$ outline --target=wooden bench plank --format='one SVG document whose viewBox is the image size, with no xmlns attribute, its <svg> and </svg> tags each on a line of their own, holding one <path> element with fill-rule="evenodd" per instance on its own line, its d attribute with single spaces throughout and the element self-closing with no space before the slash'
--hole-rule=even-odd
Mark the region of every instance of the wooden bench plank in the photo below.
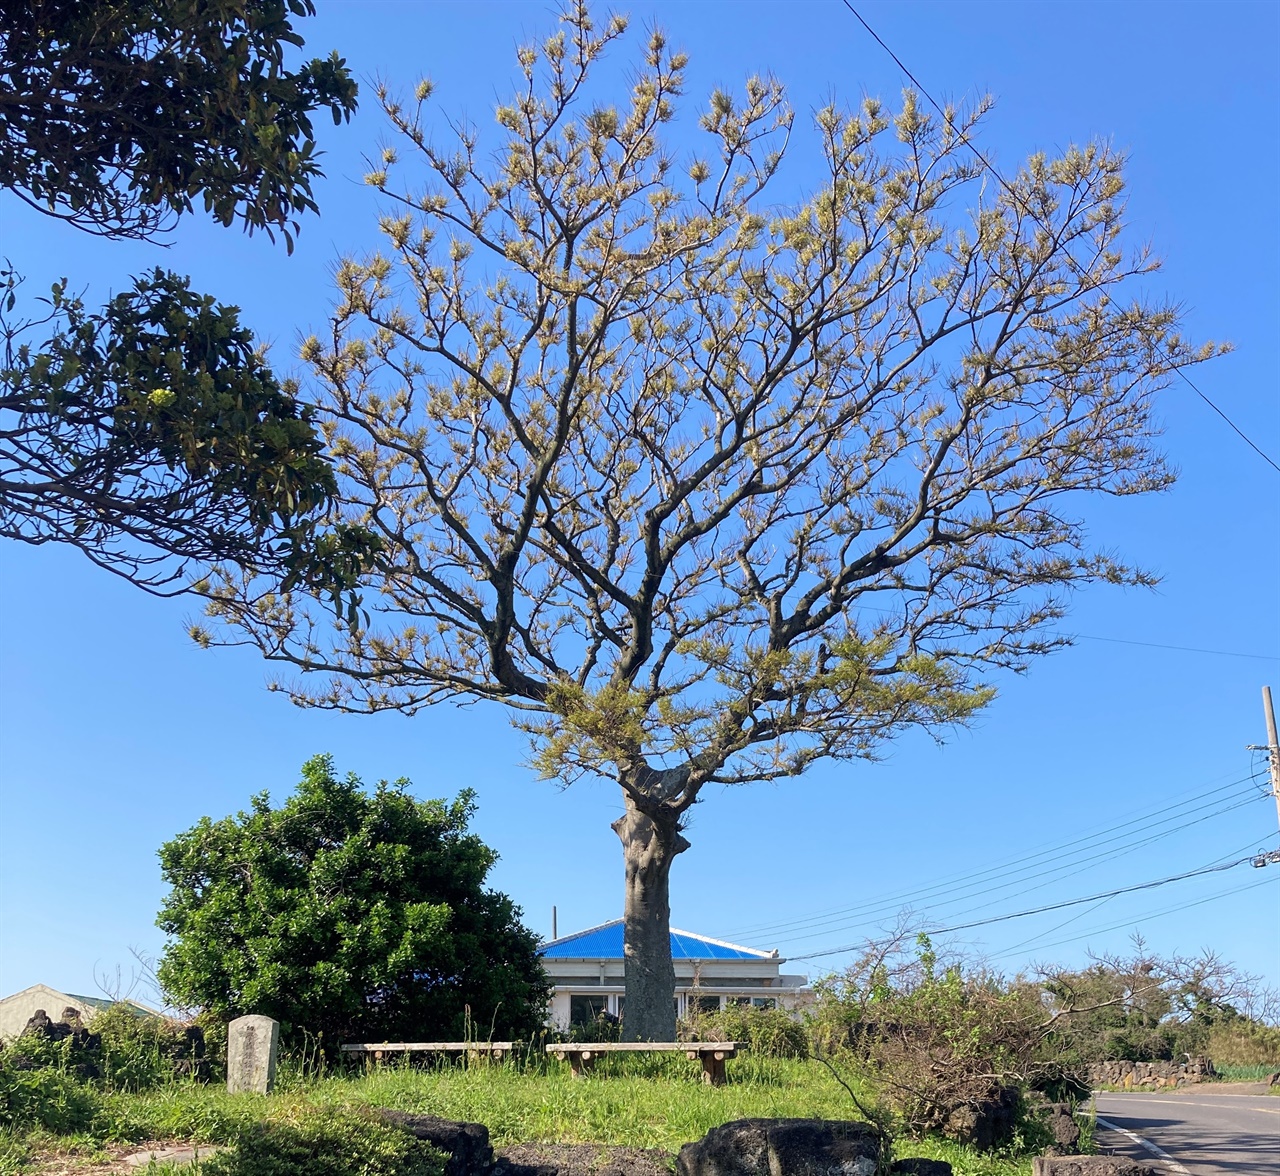
<svg viewBox="0 0 1280 1176">
<path fill-rule="evenodd" d="M 582 1043 L 554 1044 L 545 1047 L 548 1053 L 567 1053 L 585 1050 L 589 1050 L 594 1053 L 613 1052 L 710 1052 L 729 1051 L 731 1055 L 740 1047 L 740 1043 L 732 1042 L 608 1042 L 594 1043 L 584 1042 Z"/>
<path fill-rule="evenodd" d="M 416 1051 L 435 1052 L 482 1052 L 503 1053 L 510 1052 L 513 1048 L 513 1042 L 385 1042 L 381 1043 L 340 1044 L 340 1051 L 351 1053 L 382 1053 Z"/>
<path fill-rule="evenodd" d="M 629 1052 L 684 1052 L 689 1059 L 701 1060 L 704 1084 L 722 1085 L 726 1082 L 725 1061 L 737 1055 L 738 1042 L 628 1042 L 623 1043 L 576 1043 L 549 1045 L 545 1047 L 547 1053 L 561 1056 L 569 1062 L 574 1078 L 581 1078 L 590 1072 L 602 1054 Z"/>
</svg>

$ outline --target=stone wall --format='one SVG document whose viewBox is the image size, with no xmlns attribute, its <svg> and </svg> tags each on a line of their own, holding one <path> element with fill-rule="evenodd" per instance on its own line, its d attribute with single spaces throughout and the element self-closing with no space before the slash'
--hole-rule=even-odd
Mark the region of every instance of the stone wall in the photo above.
<svg viewBox="0 0 1280 1176">
<path fill-rule="evenodd" d="M 1195 1059 L 1181 1063 L 1168 1061 L 1154 1062 L 1110 1061 L 1090 1066 L 1090 1081 L 1094 1087 L 1149 1088 L 1173 1087 L 1204 1082 L 1216 1076 L 1212 1062 L 1206 1059 Z"/>
</svg>

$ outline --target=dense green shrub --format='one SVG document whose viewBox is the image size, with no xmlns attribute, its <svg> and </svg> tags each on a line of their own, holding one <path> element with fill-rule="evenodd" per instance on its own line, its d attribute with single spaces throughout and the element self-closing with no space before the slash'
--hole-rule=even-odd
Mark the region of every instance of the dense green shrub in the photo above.
<svg viewBox="0 0 1280 1176">
<path fill-rule="evenodd" d="M 122 1091 L 139 1091 L 149 1089 L 176 1078 L 202 1078 L 207 1076 L 203 1035 L 198 1027 L 162 1017 L 138 1016 L 127 1004 L 117 1003 L 93 1017 L 91 1029 L 101 1040 L 101 1080 L 105 1088 Z"/>
<path fill-rule="evenodd" d="M 442 1176 L 444 1156 L 407 1133 L 369 1116 L 348 1112 L 312 1110 L 285 1120 L 267 1120 L 249 1126 L 229 1149 L 201 1163 L 202 1176 Z"/>
<path fill-rule="evenodd" d="M 327 755 L 306 762 L 296 793 L 274 808 L 265 793 L 253 798 L 251 811 L 214 821 L 207 818 L 161 847 L 163 877 L 170 886 L 158 923 L 172 937 L 159 968 L 160 979 L 173 998 L 227 1020 L 244 1013 L 263 1013 L 281 1022 L 284 1040 L 296 1045 L 304 1029 L 332 1051 L 341 1041 L 459 1039 L 469 1030 L 476 1037 L 525 1038 L 541 1029 L 548 989 L 533 933 L 521 923 L 519 910 L 508 897 L 483 885 L 498 856 L 467 828 L 475 807 L 470 792 L 452 802 L 416 800 L 405 779 L 366 791 L 355 776 L 338 777 Z"/>
<path fill-rule="evenodd" d="M 732 1005 L 719 1011 L 695 1014 L 681 1023 L 679 1030 L 680 1040 L 732 1041 L 746 1044 L 753 1054 L 766 1057 L 803 1059 L 809 1057 L 809 1039 L 804 1025 L 789 1012 L 776 1008 L 769 1009 L 742 1005 Z"/>
<path fill-rule="evenodd" d="M 158 1016 L 139 1015 L 137 1008 L 125 1002 L 118 1002 L 95 1015 L 87 1029 L 75 1019 L 68 1034 L 59 1036 L 29 1028 L 11 1043 L 6 1052 L 12 1065 L 24 1070 L 57 1070 L 80 1080 L 97 1082 L 103 1089 L 134 1092 L 149 1089 L 179 1077 L 203 1078 L 208 1076 L 203 1036 L 198 1026 Z"/>
<path fill-rule="evenodd" d="M 1255 1022 L 1246 1012 L 1267 1003 L 1259 981 L 1208 951 L 1195 956 L 1155 957 L 1139 939 L 1131 955 L 1100 957 L 1084 970 L 1050 972 L 1041 977 L 1045 1006 L 1055 1014 L 1054 1043 L 1061 1057 L 1086 1065 L 1107 1060 L 1166 1061 L 1208 1057 L 1217 1062 L 1211 1042 L 1215 1039 L 1228 1048 L 1235 1035 L 1242 1046 Z M 1265 1040 L 1266 1026 L 1259 1023 L 1260 1041 Z"/>
<path fill-rule="evenodd" d="M 93 1122 L 98 1106 L 94 1091 L 65 1069 L 52 1065 L 35 1068 L 24 1068 L 29 1062 L 11 1048 L 0 1051 L 0 1129 L 21 1130 L 39 1127 L 58 1134 L 87 1130 Z"/>
<path fill-rule="evenodd" d="M 818 983 L 818 1005 L 812 1020 L 819 1055 L 838 1053 L 869 1075 L 906 1134 L 936 1133 L 980 1147 L 1019 1147 L 1031 1142 L 1038 1129 L 1023 1094 L 1038 1076 L 1045 1015 L 1037 987 L 940 958 L 923 934 L 913 942 L 905 935 L 874 946 L 846 972 Z"/>
</svg>

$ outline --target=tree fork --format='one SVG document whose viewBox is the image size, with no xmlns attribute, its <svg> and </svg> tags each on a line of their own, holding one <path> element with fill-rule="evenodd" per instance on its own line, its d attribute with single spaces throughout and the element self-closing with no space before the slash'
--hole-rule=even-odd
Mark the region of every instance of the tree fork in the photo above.
<svg viewBox="0 0 1280 1176">
<path fill-rule="evenodd" d="M 670 942 L 670 911 L 669 886 L 671 866 L 676 856 L 690 846 L 680 833 L 680 815 L 663 805 L 654 816 L 641 811 L 632 795 L 624 790 L 625 814 L 611 825 L 622 843 L 625 874 L 624 920 L 624 965 L 625 1003 L 623 1015 L 623 1037 L 630 1041 L 675 1041 L 676 1017 L 674 1000 L 675 978 Z"/>
</svg>

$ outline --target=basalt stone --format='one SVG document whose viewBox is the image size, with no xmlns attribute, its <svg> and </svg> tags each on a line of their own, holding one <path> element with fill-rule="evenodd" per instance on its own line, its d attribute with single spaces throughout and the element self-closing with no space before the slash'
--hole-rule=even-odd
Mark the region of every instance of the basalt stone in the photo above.
<svg viewBox="0 0 1280 1176">
<path fill-rule="evenodd" d="M 880 1152 L 880 1142 L 872 1126 L 858 1121 L 840 1121 L 760 1118 L 739 1120 L 711 1129 L 701 1140 L 685 1145 L 678 1154 L 676 1166 L 678 1176 L 875 1176 Z"/>
<path fill-rule="evenodd" d="M 892 1176 L 952 1176 L 953 1170 L 952 1165 L 946 1161 L 927 1158 L 911 1157 L 897 1160 L 892 1165 L 890 1171 Z"/>
<path fill-rule="evenodd" d="M 71 1071 L 82 1080 L 95 1080 L 101 1076 L 100 1066 L 101 1040 L 100 1035 L 92 1033 L 84 1026 L 78 1011 L 72 1007 L 66 1007 L 61 1021 L 51 1021 L 44 1009 L 37 1009 L 26 1025 L 23 1034 L 54 1042 L 70 1040 L 70 1055 L 69 1060 Z M 32 1069 L 39 1068 L 38 1064 L 27 1060 L 27 1064 L 19 1068 Z"/>
<path fill-rule="evenodd" d="M 1079 1144 L 1081 1132 L 1079 1124 L 1070 1105 L 1059 1103 L 1048 1106 L 1045 1122 L 1053 1141 L 1052 1150 L 1056 1155 L 1073 1155 Z"/>
<path fill-rule="evenodd" d="M 948 1137 L 982 1150 L 988 1150 L 1005 1142 L 1012 1136 L 1017 1119 L 1019 1103 L 1019 1091 L 1010 1087 L 997 1090 L 981 1102 L 960 1107 L 951 1113 L 943 1129 Z"/>
<path fill-rule="evenodd" d="M 1109 1156 L 1047 1156 L 1036 1158 L 1033 1162 L 1033 1176 L 1160 1176 L 1157 1169 L 1144 1163 L 1126 1158 Z"/>
<path fill-rule="evenodd" d="M 404 1130 L 450 1156 L 445 1166 L 445 1176 L 483 1176 L 494 1167 L 494 1156 L 487 1127 L 478 1123 L 453 1121 L 426 1114 L 416 1114 L 385 1109 L 378 1112 L 385 1121 Z"/>
</svg>

